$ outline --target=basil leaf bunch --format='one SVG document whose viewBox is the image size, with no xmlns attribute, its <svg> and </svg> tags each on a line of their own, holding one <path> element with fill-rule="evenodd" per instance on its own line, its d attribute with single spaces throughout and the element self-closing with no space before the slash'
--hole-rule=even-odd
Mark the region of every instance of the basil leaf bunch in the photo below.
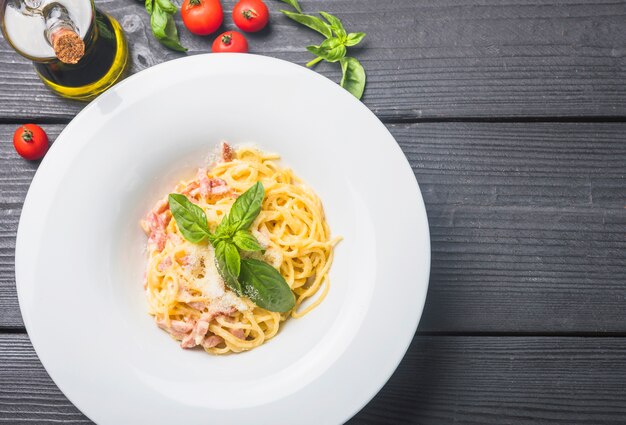
<svg viewBox="0 0 626 425">
<path fill-rule="evenodd" d="M 154 35 L 159 41 L 162 44 L 170 49 L 186 53 L 187 49 L 181 45 L 173 16 L 179 9 L 169 0 L 145 0 L 145 8 L 151 18 L 151 28 Z"/>
<path fill-rule="evenodd" d="M 366 74 L 360 62 L 355 58 L 347 56 L 347 48 L 359 44 L 367 34 L 361 32 L 347 33 L 340 19 L 333 15 L 323 11 L 318 12 L 323 19 L 313 15 L 304 14 L 297 0 L 280 0 L 291 5 L 297 12 L 282 10 L 280 11 L 291 19 L 323 35 L 325 39 L 321 44 L 308 46 L 307 50 L 317 57 L 307 63 L 306 67 L 311 67 L 323 60 L 332 63 L 340 62 L 342 72 L 342 78 L 340 84 L 358 99 L 362 98 L 366 82 Z"/>
<path fill-rule="evenodd" d="M 256 252 L 264 249 L 250 232 L 249 228 L 260 213 L 261 205 L 265 195 L 265 191 L 262 182 L 258 182 L 236 199 L 229 212 L 221 221 L 213 234 L 209 229 L 205 212 L 182 194 L 170 194 L 168 199 L 171 212 L 183 237 L 193 243 L 200 243 L 207 240 L 214 246 L 217 269 L 228 287 L 240 296 L 248 296 L 258 307 L 277 312 L 287 312 L 295 306 L 295 297 L 288 284 L 279 272 L 270 265 L 262 261 L 249 258 L 242 258 L 241 251 Z"/>
</svg>

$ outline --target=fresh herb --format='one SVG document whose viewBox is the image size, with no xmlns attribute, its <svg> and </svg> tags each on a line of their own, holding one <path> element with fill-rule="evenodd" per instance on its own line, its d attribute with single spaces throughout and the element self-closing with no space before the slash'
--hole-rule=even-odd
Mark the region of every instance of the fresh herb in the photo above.
<svg viewBox="0 0 626 425">
<path fill-rule="evenodd" d="M 145 0 L 145 8 L 151 18 L 151 28 L 154 35 L 159 41 L 163 45 L 173 50 L 184 52 L 188 50 L 181 45 L 173 16 L 179 9 L 169 0 Z"/>
<path fill-rule="evenodd" d="M 265 192 L 262 182 L 258 182 L 236 199 L 229 212 L 221 221 L 214 233 L 210 233 L 205 212 L 182 194 L 169 194 L 170 210 L 183 237 L 194 244 L 207 240 L 214 246 L 216 263 L 219 272 L 228 287 L 240 296 L 245 295 L 260 307 L 271 311 L 282 312 L 288 311 L 295 306 L 295 298 L 288 284 L 276 269 L 263 261 L 241 258 L 240 250 L 252 252 L 264 250 L 256 238 L 250 233 L 249 228 L 259 215 Z"/>
<path fill-rule="evenodd" d="M 362 66 L 358 60 L 352 57 L 345 57 L 340 60 L 343 76 L 340 85 L 343 87 L 357 98 L 361 98 L 364 90 L 366 78 L 365 72 Z"/>
<path fill-rule="evenodd" d="M 281 12 L 291 19 L 309 28 L 314 30 L 328 38 L 332 36 L 332 31 L 330 26 L 321 19 L 315 16 L 292 12 L 284 10 L 281 10 Z"/>
<path fill-rule="evenodd" d="M 239 274 L 240 274 L 241 260 L 240 255 L 235 245 L 231 242 L 222 240 L 215 243 L 215 257 L 218 270 L 228 286 L 239 295 L 242 295 L 242 287 L 238 280 Z"/>
<path fill-rule="evenodd" d="M 170 194 L 168 198 L 170 210 L 183 237 L 193 243 L 199 243 L 208 238 L 212 240 L 213 236 L 208 228 L 207 219 L 205 213 L 200 207 L 192 203 L 185 195 L 179 194 Z"/>
<path fill-rule="evenodd" d="M 355 46 L 361 42 L 366 34 L 361 32 L 347 33 L 340 19 L 333 15 L 323 11 L 319 12 L 323 19 L 313 15 L 304 14 L 297 1 L 280 0 L 291 5 L 298 13 L 285 10 L 280 11 L 291 19 L 323 35 L 326 39 L 320 44 L 306 47 L 316 58 L 307 63 L 306 67 L 312 67 L 323 60 L 332 63 L 340 62 L 342 70 L 342 78 L 340 85 L 346 89 L 358 99 L 362 98 L 366 82 L 365 70 L 357 59 L 347 56 L 347 47 Z"/>
<path fill-rule="evenodd" d="M 247 230 L 238 230 L 233 237 L 233 241 L 236 246 L 240 249 L 244 251 L 254 252 L 263 250 L 263 247 L 259 243 L 255 237 Z"/>
<path fill-rule="evenodd" d="M 233 204 L 229 213 L 222 221 L 216 230 L 216 236 L 221 237 L 225 236 L 232 238 L 238 230 L 247 230 L 254 221 L 260 212 L 263 199 L 265 195 L 264 187 L 261 182 L 258 182 L 240 196 L 236 200 Z"/>
<path fill-rule="evenodd" d="M 287 4 L 288 4 L 298 11 L 300 13 L 302 13 L 302 9 L 297 0 L 279 0 L 281 1 Z"/>
<path fill-rule="evenodd" d="M 271 311 L 282 312 L 286 312 L 292 309 L 295 304 L 295 296 L 282 276 L 275 268 L 264 262 L 252 259 L 242 259 L 241 264 L 241 272 L 238 279 L 242 282 L 243 293 L 252 300 L 260 307 Z"/>
</svg>

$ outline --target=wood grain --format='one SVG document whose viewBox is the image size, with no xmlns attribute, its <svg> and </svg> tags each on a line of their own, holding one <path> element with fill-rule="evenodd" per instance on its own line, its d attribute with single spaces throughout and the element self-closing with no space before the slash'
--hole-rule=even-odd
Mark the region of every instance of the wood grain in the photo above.
<svg viewBox="0 0 626 425">
<path fill-rule="evenodd" d="M 623 401 L 626 396 L 626 338 L 490 337 L 423 337 L 416 337 L 398 369 L 384 388 L 349 424 L 447 424 L 451 423 L 509 425 L 534 424 L 622 424 L 626 411 Z M 58 423 L 91 424 L 63 395 L 50 379 L 38 360 L 26 335 L 0 335 L 0 421 L 16 424 L 31 423 L 43 424 Z"/>
<path fill-rule="evenodd" d="M 538 2 L 529 0 L 386 0 L 362 0 L 357 3 L 349 0 L 303 0 L 302 4 L 306 11 L 327 10 L 340 16 L 348 29 L 368 33 L 362 48 L 354 49 L 354 55 L 362 61 L 368 73 L 368 85 L 364 101 L 380 118 L 399 120 L 450 117 L 585 117 L 626 116 L 626 3 L 620 0 L 575 1 L 555 0 Z M 6 120 L 70 120 L 84 105 L 61 99 L 48 91 L 38 80 L 29 62 L 12 51 L 4 40 L 0 45 L 0 117 Z M 182 56 L 162 47 L 151 35 L 147 15 L 139 2 L 132 0 L 97 1 L 97 6 L 116 17 L 126 31 L 132 50 L 133 72 Z M 270 29 L 249 36 L 252 52 L 276 57 L 303 64 L 311 58 L 303 47 L 320 42 L 316 34 L 289 21 L 277 11 L 287 5 L 269 0 L 272 12 Z M 213 37 L 196 37 L 182 30 L 182 41 L 193 54 L 209 52 Z M 338 66 L 326 64 L 319 67 L 318 71 L 336 81 L 340 80 Z M 225 29 L 232 27 L 230 16 L 232 2 L 225 2 Z"/>
<path fill-rule="evenodd" d="M 422 191 L 429 218 L 432 246 L 432 267 L 429 293 L 420 331 L 428 332 L 626 332 L 623 308 L 626 292 L 626 124 L 470 123 L 464 124 L 430 123 L 388 126 L 410 161 Z M 10 143 L 0 143 L 0 265 L 0 327 L 22 328 L 15 291 L 13 257 L 16 230 L 22 203 L 36 166 L 17 158 Z M 0 126 L 0 140 L 7 141 L 14 126 Z M 46 126 L 53 137 L 61 130 L 61 126 Z"/>
</svg>

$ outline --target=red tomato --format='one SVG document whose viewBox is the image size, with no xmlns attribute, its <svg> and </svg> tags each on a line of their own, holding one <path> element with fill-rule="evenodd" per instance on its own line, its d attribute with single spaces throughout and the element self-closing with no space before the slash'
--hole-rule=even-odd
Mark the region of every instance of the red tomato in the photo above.
<svg viewBox="0 0 626 425">
<path fill-rule="evenodd" d="M 269 10 L 263 1 L 259 0 L 240 0 L 235 6 L 232 13 L 234 22 L 241 30 L 248 32 L 255 32 L 259 31 L 265 27 L 269 20 Z"/>
<path fill-rule="evenodd" d="M 216 31 L 222 25 L 223 19 L 223 12 L 221 4 L 219 0 L 184 0 L 181 7 L 181 14 L 183 22 L 187 29 L 192 33 L 198 35 L 207 35 Z"/>
<path fill-rule="evenodd" d="M 25 124 L 16 130 L 13 137 L 13 142 L 15 149 L 19 155 L 28 160 L 36 160 L 42 158 L 48 150 L 49 144 L 48 137 L 42 128 L 34 124 Z"/>
<path fill-rule="evenodd" d="M 212 48 L 212 53 L 248 53 L 248 44 L 246 38 L 240 33 L 236 31 L 227 31 L 218 36 L 213 43 Z"/>
</svg>

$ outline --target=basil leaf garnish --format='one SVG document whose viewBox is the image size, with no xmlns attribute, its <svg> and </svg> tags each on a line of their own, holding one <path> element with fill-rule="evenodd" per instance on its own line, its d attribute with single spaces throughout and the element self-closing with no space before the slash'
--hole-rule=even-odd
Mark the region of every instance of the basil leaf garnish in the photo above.
<svg viewBox="0 0 626 425">
<path fill-rule="evenodd" d="M 259 214 L 265 194 L 263 184 L 259 181 L 245 192 L 234 202 L 228 215 L 224 217 L 215 234 L 211 233 L 208 227 L 206 215 L 202 208 L 192 203 L 185 195 L 173 193 L 168 196 L 170 210 L 182 235 L 191 243 L 198 243 L 208 239 L 215 249 L 215 258 L 216 266 L 226 285 L 239 296 L 245 295 L 261 308 L 276 312 L 287 312 L 295 306 L 295 296 L 287 283 L 280 273 L 270 265 L 262 261 L 251 259 L 242 259 L 238 250 L 249 251 L 259 251 L 264 249 L 248 229 Z"/>
<path fill-rule="evenodd" d="M 238 230 L 233 237 L 233 241 L 238 248 L 244 251 L 251 251 L 251 252 L 264 250 L 263 248 L 259 243 L 255 237 L 247 230 Z"/>
<path fill-rule="evenodd" d="M 241 266 L 241 259 L 238 250 L 233 243 L 225 241 L 220 241 L 215 244 L 215 254 L 216 264 L 219 272 L 228 287 L 239 295 L 242 296 L 242 288 L 238 280 Z"/>
<path fill-rule="evenodd" d="M 262 183 L 259 181 L 238 197 L 232 206 L 228 215 L 221 222 L 216 231 L 218 236 L 222 236 L 226 235 L 232 238 L 237 231 L 244 229 L 248 229 L 260 212 L 265 193 Z"/>
<path fill-rule="evenodd" d="M 243 290 L 243 294 L 249 298 L 258 306 L 267 310 L 275 312 L 286 312 L 291 310 L 295 305 L 295 297 L 288 284 L 279 272 L 274 268 L 265 262 L 248 258 L 241 260 L 241 268 L 239 279 Z"/>
<path fill-rule="evenodd" d="M 170 210 L 183 237 L 193 243 L 199 243 L 208 238 L 213 238 L 209 230 L 205 212 L 198 206 L 192 203 L 185 195 L 173 193 L 168 196 Z"/>
</svg>

